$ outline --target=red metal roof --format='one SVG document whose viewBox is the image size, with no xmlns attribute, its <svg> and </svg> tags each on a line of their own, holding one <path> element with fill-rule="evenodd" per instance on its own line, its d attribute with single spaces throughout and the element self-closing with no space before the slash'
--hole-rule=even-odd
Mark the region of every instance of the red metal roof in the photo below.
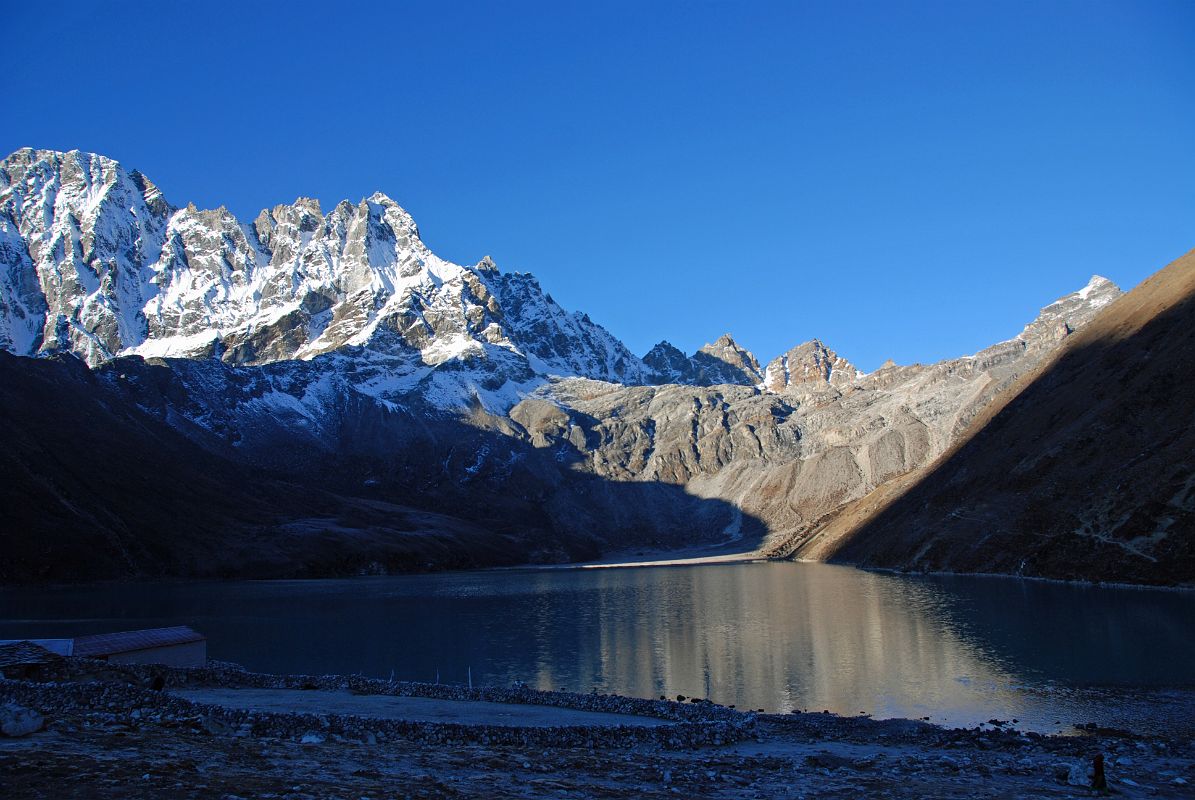
<svg viewBox="0 0 1195 800">
<path fill-rule="evenodd" d="M 176 645 L 205 640 L 205 637 L 187 626 L 171 627 L 75 637 L 73 654 L 77 656 L 90 657 L 100 657 L 140 650 Z"/>
</svg>

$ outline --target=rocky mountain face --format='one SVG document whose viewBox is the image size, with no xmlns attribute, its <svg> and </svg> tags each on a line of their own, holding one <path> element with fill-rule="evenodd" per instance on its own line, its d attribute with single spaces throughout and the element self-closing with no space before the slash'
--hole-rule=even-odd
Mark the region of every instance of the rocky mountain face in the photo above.
<svg viewBox="0 0 1195 800">
<path fill-rule="evenodd" d="M 958 360 L 861 372 L 818 340 L 807 342 L 762 365 L 727 334 L 689 357 L 664 341 L 641 360 L 586 315 L 562 310 L 529 274 L 500 272 L 487 257 L 471 268 L 443 261 L 426 249 L 410 216 L 383 194 L 324 213 L 311 199 L 263 212 L 249 225 L 226 212 L 172 207 L 146 178 L 98 155 L 22 150 L 0 163 L 0 347 L 22 357 L 3 362 L 14 376 L 26 369 L 83 405 L 88 394 L 135 429 L 170 432 L 247 486 L 286 486 L 322 499 L 320 508 L 269 518 L 252 493 L 208 505 L 237 522 L 222 528 L 219 514 L 186 529 L 194 551 L 230 553 L 228 529 L 259 543 L 286 532 L 305 532 L 285 553 L 243 559 L 245 565 L 271 563 L 270 574 L 308 574 L 498 562 L 494 547 L 523 562 L 577 559 L 620 548 L 737 541 L 744 550 L 791 555 L 847 507 L 915 472 L 946 451 L 996 397 L 1030 373 L 1122 293 L 1102 277 L 1051 305 L 1014 338 Z M 107 541 L 158 542 L 130 561 L 109 560 L 127 573 L 200 574 L 198 560 L 177 557 L 133 505 L 105 504 L 98 490 L 81 505 L 72 493 L 46 495 L 58 508 L 52 526 L 123 531 Z M 117 479 L 136 485 L 137 448 L 161 449 L 167 434 L 130 438 L 124 453 L 113 439 L 95 440 L 80 412 L 69 426 L 84 447 L 130 465 Z M 34 484 L 48 467 L 46 446 L 25 439 L 11 454 Z M 23 428 L 53 427 L 54 404 L 21 409 Z M 429 512 L 428 537 L 415 522 L 393 527 L 377 521 L 389 505 L 402 520 Z M 82 378 L 68 362 L 71 352 L 89 364 Z M 167 493 L 142 495 L 139 503 L 174 502 Z M 225 573 L 256 574 L 252 565 L 238 570 L 221 559 Z M 327 553 L 355 541 L 338 562 Z M 204 490 L 220 496 L 220 480 Z"/>
<path fill-rule="evenodd" d="M 856 368 L 817 340 L 812 340 L 790 350 L 769 363 L 762 379 L 763 386 L 773 392 L 800 392 L 804 386 L 816 392 L 825 384 L 838 388 L 848 387 L 863 375 Z"/>
<path fill-rule="evenodd" d="M 967 572 L 987 572 L 1142 583 L 1195 583 L 1195 396 L 1192 367 L 1195 362 L 1195 250 L 1151 277 L 1066 341 L 1059 351 L 988 405 L 968 431 L 933 464 L 846 509 L 796 553 L 820 559 L 832 558 L 874 566 Z M 1063 322 L 1053 317 L 1036 328 L 1047 333 L 1061 330 Z"/>
<path fill-rule="evenodd" d="M 649 369 L 649 382 L 656 384 L 681 384 L 699 386 L 729 384 L 753 386 L 758 384 L 762 376 L 759 364 L 752 353 L 743 348 L 727 333 L 718 338 L 715 342 L 704 346 L 691 356 L 686 356 L 678 349 L 666 341 L 658 344 L 642 359 Z"/>
<path fill-rule="evenodd" d="M 866 376 L 818 342 L 806 343 L 770 363 L 766 373 L 773 387 L 743 385 L 630 387 L 582 379 L 559 379 L 539 389 L 509 412 L 540 447 L 555 447 L 584 435 L 586 460 L 592 472 L 614 481 L 655 481 L 681 485 L 697 496 L 724 500 L 766 526 L 767 534 L 758 545 L 764 552 L 790 552 L 843 507 L 899 476 L 923 466 L 945 450 L 993 398 L 1042 362 L 1073 330 L 1080 329 L 1122 293 L 1113 284 L 1097 276 L 1085 288 L 1050 305 L 1016 337 L 970 356 L 929 365 L 887 366 Z"/>
</svg>

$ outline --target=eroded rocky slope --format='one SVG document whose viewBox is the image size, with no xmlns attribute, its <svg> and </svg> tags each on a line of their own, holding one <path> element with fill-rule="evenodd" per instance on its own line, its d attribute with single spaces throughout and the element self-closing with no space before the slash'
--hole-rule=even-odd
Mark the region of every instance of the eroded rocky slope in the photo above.
<svg viewBox="0 0 1195 800">
<path fill-rule="evenodd" d="M 945 450 L 990 400 L 1031 369 L 1121 293 L 1108 281 L 1095 277 L 1085 288 L 1050 305 L 1016 337 L 970 356 L 930 365 L 886 366 L 866 376 L 816 340 L 799 346 L 769 364 L 762 387 L 724 385 L 697 387 L 680 385 L 628 387 L 579 379 L 555 381 L 514 407 L 510 413 L 540 447 L 578 446 L 579 454 L 596 474 L 615 481 L 656 481 L 684 485 L 694 495 L 725 500 L 768 527 L 764 550 L 774 552 L 795 547 L 842 506 L 923 465 Z"/>
<path fill-rule="evenodd" d="M 914 480 L 865 501 L 837 519 L 800 553 L 878 566 L 1152 583 L 1195 583 L 1195 397 L 1191 384 L 1195 362 L 1195 253 L 1189 253 L 1143 283 L 1069 340 L 1055 358 L 998 398 L 949 452 Z"/>
</svg>

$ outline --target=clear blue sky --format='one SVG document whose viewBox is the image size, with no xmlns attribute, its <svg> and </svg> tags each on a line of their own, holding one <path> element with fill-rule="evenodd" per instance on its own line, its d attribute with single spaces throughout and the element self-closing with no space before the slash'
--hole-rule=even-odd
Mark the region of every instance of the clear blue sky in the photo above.
<svg viewBox="0 0 1195 800">
<path fill-rule="evenodd" d="M 413 213 L 429 246 L 444 257 L 470 264 L 489 252 L 503 270 L 532 271 L 563 306 L 586 311 L 641 354 L 662 337 L 689 351 L 729 330 L 763 360 L 815 336 L 867 370 L 891 356 L 902 364 L 964 354 L 1016 333 L 1041 306 L 1100 272 L 1128 288 L 1195 245 L 1195 2 L 1047 2 L 521 3 L 13 3 L 0 7 L 6 35 L 0 151 L 26 146 L 100 151 L 148 174 L 175 204 L 226 205 L 242 218 L 304 194 L 330 205 L 383 190 Z"/>
</svg>

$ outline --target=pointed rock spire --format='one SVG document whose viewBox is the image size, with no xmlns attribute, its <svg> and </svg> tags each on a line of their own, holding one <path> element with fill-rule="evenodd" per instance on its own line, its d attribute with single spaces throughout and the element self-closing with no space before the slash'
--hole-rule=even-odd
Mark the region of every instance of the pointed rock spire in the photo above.
<svg viewBox="0 0 1195 800">
<path fill-rule="evenodd" d="M 761 382 L 763 375 L 759 363 L 752 353 L 739 345 L 730 333 L 725 333 L 712 343 L 702 347 L 693 357 L 708 384 L 728 383 L 732 384 L 755 385 Z"/>
<path fill-rule="evenodd" d="M 851 384 L 859 374 L 857 368 L 824 345 L 820 340 L 813 339 L 793 348 L 769 363 L 764 381 L 765 386 L 769 391 L 782 392 L 799 386 L 828 384 L 839 387 Z"/>
</svg>

